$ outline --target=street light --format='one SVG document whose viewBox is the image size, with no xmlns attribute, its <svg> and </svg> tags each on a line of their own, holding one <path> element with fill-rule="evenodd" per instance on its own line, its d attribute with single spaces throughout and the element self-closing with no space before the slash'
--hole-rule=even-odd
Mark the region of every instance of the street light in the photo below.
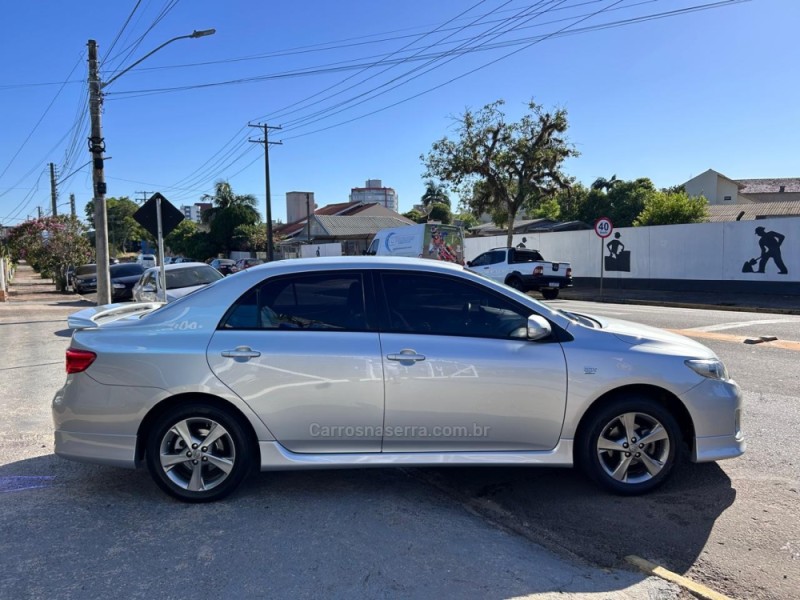
<svg viewBox="0 0 800 600">
<path fill-rule="evenodd" d="M 91 136 L 89 140 L 89 149 L 92 156 L 93 188 L 95 215 L 95 235 L 97 274 L 97 305 L 103 305 L 111 302 L 108 236 L 108 227 L 105 197 L 107 191 L 104 174 L 104 161 L 105 143 L 102 133 L 100 106 L 102 102 L 102 90 L 124 74 L 164 47 L 178 40 L 192 38 L 198 38 L 212 35 L 216 32 L 215 28 L 206 30 L 195 30 L 190 34 L 172 38 L 154 49 L 104 83 L 99 78 L 97 55 L 97 44 L 95 40 L 88 40 L 89 81 L 89 107 L 91 126 Z"/>
</svg>

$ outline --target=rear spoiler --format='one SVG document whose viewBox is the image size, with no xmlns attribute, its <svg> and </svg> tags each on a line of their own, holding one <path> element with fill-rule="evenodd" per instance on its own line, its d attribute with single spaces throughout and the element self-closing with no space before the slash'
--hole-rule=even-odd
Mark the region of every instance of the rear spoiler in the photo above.
<svg viewBox="0 0 800 600">
<path fill-rule="evenodd" d="M 107 323 L 138 314 L 142 315 L 151 312 L 166 304 L 162 302 L 142 302 L 140 303 L 118 303 L 88 308 L 75 313 L 68 317 L 68 326 L 76 330 L 97 327 Z"/>
</svg>

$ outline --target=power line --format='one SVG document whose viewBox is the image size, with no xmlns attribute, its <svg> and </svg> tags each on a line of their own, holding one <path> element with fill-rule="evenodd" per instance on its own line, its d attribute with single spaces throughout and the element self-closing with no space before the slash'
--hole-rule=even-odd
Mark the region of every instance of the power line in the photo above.
<svg viewBox="0 0 800 600">
<path fill-rule="evenodd" d="M 112 42 L 107 52 L 107 56 L 110 56 L 120 37 L 125 30 L 127 26 L 130 22 L 133 16 L 141 4 L 141 0 L 137 0 L 136 3 L 125 21 Z"/>
</svg>

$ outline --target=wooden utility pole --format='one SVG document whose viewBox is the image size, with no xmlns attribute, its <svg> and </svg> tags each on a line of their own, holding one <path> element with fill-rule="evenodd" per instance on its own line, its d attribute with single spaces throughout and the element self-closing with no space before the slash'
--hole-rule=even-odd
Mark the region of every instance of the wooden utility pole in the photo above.
<svg viewBox="0 0 800 600">
<path fill-rule="evenodd" d="M 267 243 L 267 255 L 269 263 L 274 260 L 273 236 L 272 227 L 271 204 L 270 179 L 269 162 L 269 148 L 270 144 L 282 145 L 282 142 L 270 142 L 268 138 L 268 132 L 270 129 L 281 130 L 281 126 L 270 126 L 266 124 L 247 124 L 252 127 L 263 129 L 264 139 L 249 139 L 250 142 L 263 144 L 265 151 L 265 176 L 266 198 Z"/>
<path fill-rule="evenodd" d="M 101 87 L 98 70 L 97 45 L 95 40 L 89 40 L 88 45 L 89 80 L 89 107 L 91 126 L 91 136 L 89 140 L 89 146 L 92 157 L 92 165 L 95 218 L 95 238 L 97 273 L 97 306 L 111 303 L 107 213 L 105 196 L 107 191 L 104 173 L 104 161 L 105 143 L 102 133 L 101 113 L 100 108 L 102 102 Z"/>
<path fill-rule="evenodd" d="M 51 162 L 49 165 L 50 172 L 51 194 L 51 212 L 52 216 L 57 216 L 57 186 L 55 169 L 55 165 Z"/>
</svg>

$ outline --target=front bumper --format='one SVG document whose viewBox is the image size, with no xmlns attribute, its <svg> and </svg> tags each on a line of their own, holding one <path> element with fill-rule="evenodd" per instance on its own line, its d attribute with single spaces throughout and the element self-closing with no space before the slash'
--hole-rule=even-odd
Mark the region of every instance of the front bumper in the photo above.
<svg viewBox="0 0 800 600">
<path fill-rule="evenodd" d="M 692 452 L 692 462 L 709 462 L 741 456 L 747 450 L 741 423 L 742 417 L 742 393 L 736 382 L 707 379 L 686 393 L 683 398 L 692 418 L 695 435 Z"/>
</svg>

